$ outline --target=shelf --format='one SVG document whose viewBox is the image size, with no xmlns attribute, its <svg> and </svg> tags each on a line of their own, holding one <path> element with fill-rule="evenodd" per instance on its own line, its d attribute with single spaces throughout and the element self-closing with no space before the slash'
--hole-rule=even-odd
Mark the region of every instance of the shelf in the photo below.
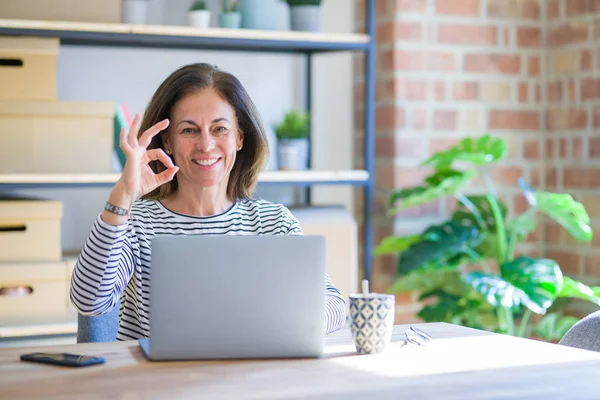
<svg viewBox="0 0 600 400">
<path fill-rule="evenodd" d="M 77 321 L 70 322 L 55 323 L 41 324 L 37 324 L 17 326 L 0 326 L 0 339 L 29 337 L 63 335 L 73 335 L 77 333 Z"/>
<path fill-rule="evenodd" d="M 367 184 L 369 175 L 366 171 L 358 170 L 348 171 L 263 171 L 259 178 L 259 185 L 288 185 L 297 186 L 321 184 L 326 185 L 344 185 L 361 186 Z M 0 186 L 12 186 L 23 187 L 34 186 L 38 187 L 43 186 L 53 187 L 62 186 L 112 186 L 121 174 L 112 174 L 0 174 Z"/>
<path fill-rule="evenodd" d="M 210 28 L 204 29 L 184 26 L 166 25 L 139 25 L 32 20 L 0 19 L 0 35 L 36 36 L 41 37 L 59 37 L 63 45 L 112 46 L 127 46 L 161 48 L 202 49 L 294 53 L 310 53 L 344 51 L 365 51 L 369 45 L 369 36 L 362 34 L 341 34 L 270 30 Z"/>
</svg>

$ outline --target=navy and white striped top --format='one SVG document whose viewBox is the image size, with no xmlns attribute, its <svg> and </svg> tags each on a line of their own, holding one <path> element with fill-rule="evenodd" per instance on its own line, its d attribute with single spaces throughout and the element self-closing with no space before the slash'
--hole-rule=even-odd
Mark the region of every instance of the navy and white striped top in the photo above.
<svg viewBox="0 0 600 400">
<path fill-rule="evenodd" d="M 128 223 L 117 226 L 107 224 L 98 216 L 78 258 L 71 280 L 70 297 L 74 306 L 82 315 L 99 315 L 107 313 L 121 300 L 120 321 L 117 340 L 134 340 L 149 336 L 149 308 L 148 299 L 144 293 L 149 284 L 147 272 L 150 266 L 150 243 L 155 234 L 233 234 L 268 235 L 303 234 L 298 221 L 285 206 L 261 200 L 246 199 L 236 202 L 227 212 L 207 217 L 195 217 L 172 212 L 156 200 L 139 200 L 134 203 Z M 325 322 L 326 333 L 337 330 L 345 323 L 346 315 L 344 298 L 326 275 Z"/>
</svg>

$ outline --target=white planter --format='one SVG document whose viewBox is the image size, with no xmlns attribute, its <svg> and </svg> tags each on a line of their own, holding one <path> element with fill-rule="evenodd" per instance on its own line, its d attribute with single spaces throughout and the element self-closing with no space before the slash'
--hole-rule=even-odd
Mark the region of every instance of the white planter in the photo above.
<svg viewBox="0 0 600 400">
<path fill-rule="evenodd" d="M 121 4 L 122 22 L 126 24 L 146 24 L 147 20 L 149 0 L 122 0 Z"/>
<path fill-rule="evenodd" d="M 210 27 L 210 22 L 211 14 L 209 10 L 196 10 L 188 12 L 188 25 L 199 28 L 206 28 Z"/>
<path fill-rule="evenodd" d="M 290 7 L 290 19 L 291 29 L 295 31 L 300 31 L 319 32 L 321 29 L 321 7 L 316 5 L 308 5 L 306 6 L 294 6 Z"/>
<path fill-rule="evenodd" d="M 308 166 L 309 144 L 308 139 L 280 139 L 278 143 L 278 152 L 279 170 L 289 170 L 296 171 L 307 170 Z"/>
</svg>

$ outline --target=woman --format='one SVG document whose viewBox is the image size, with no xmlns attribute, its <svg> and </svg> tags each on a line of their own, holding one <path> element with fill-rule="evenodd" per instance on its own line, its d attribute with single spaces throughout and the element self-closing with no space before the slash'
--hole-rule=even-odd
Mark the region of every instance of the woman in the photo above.
<svg viewBox="0 0 600 400">
<path fill-rule="evenodd" d="M 123 129 L 120 134 L 120 146 L 126 156 L 126 162 L 121 176 L 112 189 L 104 210 L 97 218 L 79 257 L 72 276 L 70 298 L 82 315 L 98 315 L 107 313 L 121 301 L 120 319 L 117 340 L 130 340 L 149 336 L 148 277 L 151 255 L 150 243 L 155 234 L 205 234 L 302 235 L 299 223 L 285 206 L 250 198 L 268 154 L 268 144 L 255 106 L 239 81 L 232 75 L 206 64 L 193 64 L 178 69 L 161 84 L 148 106 L 143 120 L 136 114 L 128 133 Z M 345 301 L 326 275 L 325 333 L 339 329 L 345 322 Z"/>
</svg>

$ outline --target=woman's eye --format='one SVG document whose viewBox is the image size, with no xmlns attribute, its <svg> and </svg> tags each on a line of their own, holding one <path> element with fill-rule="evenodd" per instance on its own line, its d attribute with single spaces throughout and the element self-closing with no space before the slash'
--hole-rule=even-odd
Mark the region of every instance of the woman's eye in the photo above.
<svg viewBox="0 0 600 400">
<path fill-rule="evenodd" d="M 192 134 L 196 132 L 196 129 L 192 127 L 187 127 L 189 128 L 184 128 L 182 131 L 182 133 L 188 134 Z"/>
<path fill-rule="evenodd" d="M 228 131 L 227 128 L 226 128 L 222 126 L 215 128 L 215 132 L 220 133 L 226 133 Z"/>
</svg>

